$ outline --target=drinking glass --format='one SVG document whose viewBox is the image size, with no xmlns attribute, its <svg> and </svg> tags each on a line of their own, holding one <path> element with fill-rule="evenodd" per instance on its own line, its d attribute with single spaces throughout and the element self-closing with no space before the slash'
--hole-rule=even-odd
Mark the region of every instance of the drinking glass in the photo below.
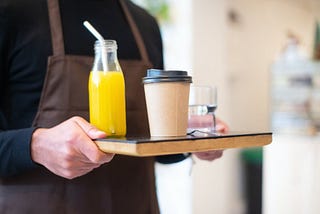
<svg viewBox="0 0 320 214">
<path fill-rule="evenodd" d="M 188 121 L 188 133 L 193 132 L 196 130 L 201 132 L 205 132 L 214 133 L 216 130 L 216 122 L 215 111 L 217 107 L 217 88 L 214 86 L 202 86 L 192 85 L 190 87 Z"/>
</svg>

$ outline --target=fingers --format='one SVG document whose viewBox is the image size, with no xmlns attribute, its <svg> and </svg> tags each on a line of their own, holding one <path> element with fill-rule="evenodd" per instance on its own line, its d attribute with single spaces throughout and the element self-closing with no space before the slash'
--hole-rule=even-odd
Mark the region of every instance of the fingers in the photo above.
<svg viewBox="0 0 320 214">
<path fill-rule="evenodd" d="M 91 139 L 101 138 L 106 136 L 106 134 L 93 126 L 81 117 L 73 117 L 72 119 L 84 132 L 87 136 L 88 137 L 83 136 L 87 139 L 85 143 L 81 142 L 79 142 L 79 148 L 82 153 L 92 162 L 95 163 L 99 163 L 101 164 L 109 162 L 113 159 L 114 155 L 115 154 L 108 154 L 103 152 L 99 150 L 97 146 Z"/>
<path fill-rule="evenodd" d="M 229 131 L 229 127 L 228 126 L 225 122 L 218 118 L 216 118 L 216 122 L 217 122 L 216 126 L 216 130 L 219 132 L 223 133 L 227 133 Z"/>
<path fill-rule="evenodd" d="M 80 117 L 73 117 L 72 120 L 77 123 L 88 136 L 92 139 L 102 138 L 106 137 L 106 133 L 100 130 L 99 130 L 95 127 L 89 123 L 84 119 Z"/>
<path fill-rule="evenodd" d="M 52 172 L 62 177 L 70 179 L 83 175 L 98 167 L 102 164 L 111 161 L 115 154 L 104 154 L 91 139 L 105 137 L 105 133 L 98 130 L 87 122 L 87 121 L 79 117 L 74 117 L 56 126 L 49 129 L 38 129 L 33 133 L 31 145 L 31 153 L 33 161 L 44 166 Z"/>
<path fill-rule="evenodd" d="M 223 150 L 213 150 L 215 151 L 199 152 L 193 153 L 196 157 L 202 160 L 212 161 L 222 157 L 223 153 Z"/>
</svg>

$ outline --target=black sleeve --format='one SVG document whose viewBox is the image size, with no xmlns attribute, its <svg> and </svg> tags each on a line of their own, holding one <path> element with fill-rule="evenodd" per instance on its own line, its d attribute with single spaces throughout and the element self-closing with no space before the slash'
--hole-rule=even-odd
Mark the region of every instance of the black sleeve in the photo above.
<svg viewBox="0 0 320 214">
<path fill-rule="evenodd" d="M 29 169 L 35 168 L 37 165 L 32 161 L 30 151 L 30 146 L 31 138 L 34 128 L 28 128 L 24 129 L 5 131 L 0 131 L 0 177 L 5 177 L 13 175 L 18 174 Z"/>
<path fill-rule="evenodd" d="M 179 162 L 184 160 L 190 156 L 191 154 L 192 153 L 187 153 L 185 154 L 180 154 L 168 155 L 158 156 L 156 157 L 156 161 L 163 164 L 170 164 Z"/>
<path fill-rule="evenodd" d="M 31 159 L 30 148 L 31 137 L 34 130 L 33 128 L 22 129 L 18 130 L 14 130 L 8 131 L 9 128 L 8 119 L 6 115 L 7 109 L 8 103 L 7 105 L 9 91 L 8 82 L 8 73 L 9 65 L 8 54 L 8 50 L 10 46 L 10 36 L 8 20 L 4 7 L 4 2 L 0 2 L 0 177 L 8 176 L 13 175 L 37 166 Z"/>
</svg>

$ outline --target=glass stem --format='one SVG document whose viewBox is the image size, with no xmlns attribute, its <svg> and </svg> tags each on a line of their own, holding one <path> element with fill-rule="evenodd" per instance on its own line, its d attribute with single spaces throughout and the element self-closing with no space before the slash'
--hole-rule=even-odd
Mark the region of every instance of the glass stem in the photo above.
<svg viewBox="0 0 320 214">
<path fill-rule="evenodd" d="M 212 113 L 213 119 L 213 132 L 216 132 L 216 118 L 214 113 Z"/>
</svg>

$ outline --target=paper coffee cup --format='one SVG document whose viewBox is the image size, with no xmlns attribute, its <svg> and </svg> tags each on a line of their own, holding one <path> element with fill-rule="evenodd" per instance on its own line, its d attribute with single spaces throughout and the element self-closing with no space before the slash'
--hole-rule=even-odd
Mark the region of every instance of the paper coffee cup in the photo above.
<svg viewBox="0 0 320 214">
<path fill-rule="evenodd" d="M 167 70 L 149 69 L 147 72 L 147 76 L 143 78 L 144 88 L 145 92 L 148 116 L 149 121 L 150 133 L 151 136 L 185 136 L 187 132 L 188 122 L 188 105 L 190 86 L 192 79 L 185 71 Z"/>
</svg>

